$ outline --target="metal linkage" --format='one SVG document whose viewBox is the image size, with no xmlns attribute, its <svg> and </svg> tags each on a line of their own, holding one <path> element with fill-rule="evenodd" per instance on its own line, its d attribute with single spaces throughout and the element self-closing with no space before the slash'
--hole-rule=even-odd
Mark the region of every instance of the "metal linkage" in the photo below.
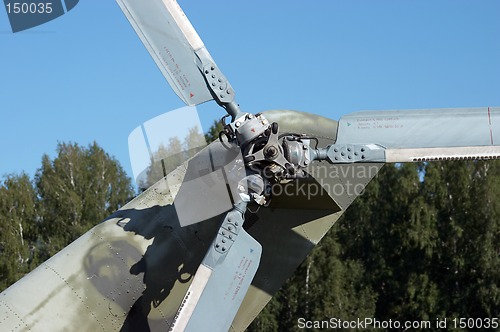
<svg viewBox="0 0 500 332">
<path fill-rule="evenodd" d="M 260 205 L 265 205 L 267 202 L 266 198 L 271 191 L 270 183 L 264 179 L 260 174 L 256 173 L 257 174 L 251 174 L 245 177 L 239 181 L 238 188 L 238 193 L 241 200 L 247 202 L 254 202 Z"/>
<path fill-rule="evenodd" d="M 248 202 L 241 202 L 234 205 L 233 209 L 227 213 L 223 220 L 216 237 L 212 244 L 215 250 L 212 252 L 211 256 L 207 261 L 207 266 L 215 266 L 215 264 L 227 254 L 236 240 L 245 220 L 245 213 Z"/>
<path fill-rule="evenodd" d="M 283 146 L 284 154 L 285 158 L 291 163 L 298 169 L 305 168 L 309 166 L 312 160 L 313 154 L 315 150 L 310 147 L 310 140 L 315 140 L 317 144 L 317 138 L 308 137 L 304 135 L 290 134 L 284 134 L 283 137 L 282 148 Z"/>
<path fill-rule="evenodd" d="M 321 148 L 313 151 L 313 160 L 325 160 L 332 164 L 339 164 L 365 162 L 386 162 L 385 152 L 385 148 L 375 144 L 332 144 L 325 148 Z"/>
<path fill-rule="evenodd" d="M 233 101 L 235 96 L 234 92 L 228 80 L 222 73 L 218 67 L 214 63 L 210 63 L 205 65 L 203 69 L 203 73 L 210 89 L 217 98 L 219 102 L 224 103 L 229 103 Z"/>
<path fill-rule="evenodd" d="M 235 100 L 235 93 L 227 78 L 223 74 L 205 48 L 201 48 L 195 52 L 195 53 L 199 60 L 198 67 L 203 74 L 208 87 L 215 101 L 226 110 L 229 115 L 231 115 L 233 121 L 238 117 L 242 115 L 241 110 Z"/>
<path fill-rule="evenodd" d="M 229 124 L 238 144 L 241 147 L 245 147 L 251 142 L 259 137 L 264 136 L 268 136 L 268 132 L 270 131 L 270 125 L 268 121 L 262 114 L 257 114 L 255 115 L 247 113 L 236 119 L 233 123 Z"/>
<path fill-rule="evenodd" d="M 218 233 L 215 245 L 215 250 L 220 253 L 223 254 L 229 250 L 234 242 L 234 241 L 238 234 L 239 229 L 243 220 L 242 218 L 238 218 L 237 214 L 232 215 L 232 213 L 228 213 L 228 214 L 224 220 L 222 225 Z"/>
<path fill-rule="evenodd" d="M 230 141 L 236 144 L 241 148 L 243 155 L 243 160 L 247 169 L 254 173 L 259 174 L 268 182 L 276 183 L 282 181 L 306 176 L 304 169 L 313 161 L 317 151 L 309 146 L 312 140 L 318 142 L 316 138 L 298 134 L 290 133 L 279 134 L 279 126 L 277 122 L 271 123 L 260 113 L 255 115 L 246 113 L 240 116 L 230 123 L 226 125 L 223 133 L 227 136 Z"/>
<path fill-rule="evenodd" d="M 265 169 L 265 174 L 263 174 L 265 178 L 269 178 L 270 176 L 280 178 L 286 173 L 295 174 L 295 166 L 284 157 L 282 145 L 279 143 L 278 130 L 278 123 L 272 123 L 269 128 L 265 131 L 265 135 L 260 139 L 252 141 L 244 147 L 243 151 L 244 155 L 244 160 L 246 164 L 255 165 L 259 165 Z"/>
</svg>

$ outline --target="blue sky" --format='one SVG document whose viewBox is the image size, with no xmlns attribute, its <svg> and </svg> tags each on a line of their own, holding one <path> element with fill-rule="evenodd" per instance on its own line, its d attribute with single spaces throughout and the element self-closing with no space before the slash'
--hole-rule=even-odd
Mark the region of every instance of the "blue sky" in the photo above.
<svg viewBox="0 0 500 332">
<path fill-rule="evenodd" d="M 229 79 L 237 94 L 237 99 L 244 111 L 255 113 L 271 109 L 296 109 L 337 119 L 343 114 L 363 110 L 378 110 L 494 106 L 500 106 L 500 4 L 497 0 L 467 1 L 401 1 L 334 1 L 330 0 L 280 1 L 178 0 L 219 66 Z M 76 142 L 84 146 L 94 141 L 119 160 L 128 174 L 132 176 L 128 153 L 127 137 L 135 127 L 156 116 L 184 105 L 172 91 L 115 2 L 111 0 L 82 0 L 73 10 L 59 18 L 39 27 L 15 34 L 11 32 L 4 8 L 0 8 L 0 175 L 23 172 L 34 175 L 44 153 L 54 156 L 57 142 Z M 200 107 L 202 122 L 207 124 L 225 113 L 212 101 Z"/>
</svg>

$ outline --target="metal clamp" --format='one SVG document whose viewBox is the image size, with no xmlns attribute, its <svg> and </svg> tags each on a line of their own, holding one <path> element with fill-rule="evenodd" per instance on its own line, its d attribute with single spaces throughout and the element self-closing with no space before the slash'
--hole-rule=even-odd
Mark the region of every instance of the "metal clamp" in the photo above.
<svg viewBox="0 0 500 332">
<path fill-rule="evenodd" d="M 236 207 L 229 211 L 226 215 L 220 227 L 216 238 L 214 242 L 214 247 L 216 251 L 222 255 L 226 254 L 229 250 L 233 244 L 239 232 L 242 227 L 244 222 L 243 213 Z"/>
<path fill-rule="evenodd" d="M 203 67 L 203 74 L 204 74 L 209 87 L 213 93 L 214 97 L 221 103 L 229 103 L 234 101 L 235 95 L 233 90 L 229 82 L 219 69 L 214 63 L 210 63 Z"/>
<path fill-rule="evenodd" d="M 373 144 L 332 144 L 325 148 L 314 151 L 315 157 L 312 159 L 319 160 L 326 160 L 330 163 L 334 164 L 345 163 L 372 162 L 385 162 L 386 159 L 385 154 L 385 148 L 379 145 Z"/>
</svg>

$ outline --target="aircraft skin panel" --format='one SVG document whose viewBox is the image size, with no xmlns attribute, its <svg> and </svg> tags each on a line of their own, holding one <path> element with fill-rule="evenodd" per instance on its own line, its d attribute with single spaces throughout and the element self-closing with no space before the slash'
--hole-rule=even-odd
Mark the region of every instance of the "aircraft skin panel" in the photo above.
<svg viewBox="0 0 500 332">
<path fill-rule="evenodd" d="M 8 319 L 0 320 L 0 330 L 25 331 L 30 330 L 74 330 L 75 326 L 82 330 L 94 331 L 125 330 L 141 329 L 147 326 L 153 330 L 167 330 L 191 282 L 190 278 L 201 261 L 213 234 L 217 228 L 217 223 L 207 221 L 196 226 L 181 228 L 175 224 L 174 211 L 168 203 L 173 201 L 171 193 L 165 190 L 167 180 L 162 180 L 119 210 L 104 222 L 98 225 L 0 294 L 1 307 L 11 312 Z"/>
<path fill-rule="evenodd" d="M 128 269 L 123 263 L 123 252 L 108 252 L 113 242 L 113 238 L 109 238 L 103 242 L 103 234 L 96 236 L 100 229 L 107 228 L 108 224 L 100 224 L 75 241 L 68 247 L 44 263 L 17 283 L 3 292 L 1 298 L 22 320 L 21 330 L 68 330 L 73 326 L 78 326 L 86 330 L 105 330 L 110 323 L 116 322 L 116 316 L 121 317 L 127 308 L 119 307 L 122 301 L 118 297 L 118 287 L 123 287 L 125 283 L 130 292 L 141 294 L 143 288 L 141 279 L 135 276 L 115 284 L 116 279 L 126 272 L 128 275 Z M 88 261 L 97 258 L 95 252 L 97 248 L 105 250 L 106 265 Z M 126 239 L 129 245 L 133 243 L 130 239 Z M 1 330 L 4 330 L 2 321 L 0 323 Z M 134 247 L 134 252 L 139 253 L 138 249 Z"/>
</svg>

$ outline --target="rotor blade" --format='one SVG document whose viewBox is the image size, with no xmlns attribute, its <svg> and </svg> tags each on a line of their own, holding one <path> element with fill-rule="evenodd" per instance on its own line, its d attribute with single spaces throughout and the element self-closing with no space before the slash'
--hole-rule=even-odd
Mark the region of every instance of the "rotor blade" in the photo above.
<svg viewBox="0 0 500 332">
<path fill-rule="evenodd" d="M 117 0 L 117 2 L 146 48 L 177 95 L 188 105 L 193 106 L 213 99 L 199 65 L 200 61 L 195 52 L 201 53 L 213 62 L 202 41 L 176 1 L 172 0 Z"/>
<path fill-rule="evenodd" d="M 259 265 L 262 249 L 261 245 L 243 229 L 241 229 L 233 245 L 222 260 L 214 261 L 213 257 L 218 255 L 214 246 L 210 249 L 198 269 L 181 306 L 171 327 L 171 331 L 228 331 L 235 316 L 257 271 Z"/>
<path fill-rule="evenodd" d="M 336 144 L 376 144 L 385 148 L 385 162 L 407 162 L 437 160 L 472 159 L 487 159 L 500 157 L 500 107 L 485 107 L 483 108 L 444 109 L 433 109 L 402 111 L 374 111 L 353 113 L 342 117 L 339 122 Z"/>
</svg>

